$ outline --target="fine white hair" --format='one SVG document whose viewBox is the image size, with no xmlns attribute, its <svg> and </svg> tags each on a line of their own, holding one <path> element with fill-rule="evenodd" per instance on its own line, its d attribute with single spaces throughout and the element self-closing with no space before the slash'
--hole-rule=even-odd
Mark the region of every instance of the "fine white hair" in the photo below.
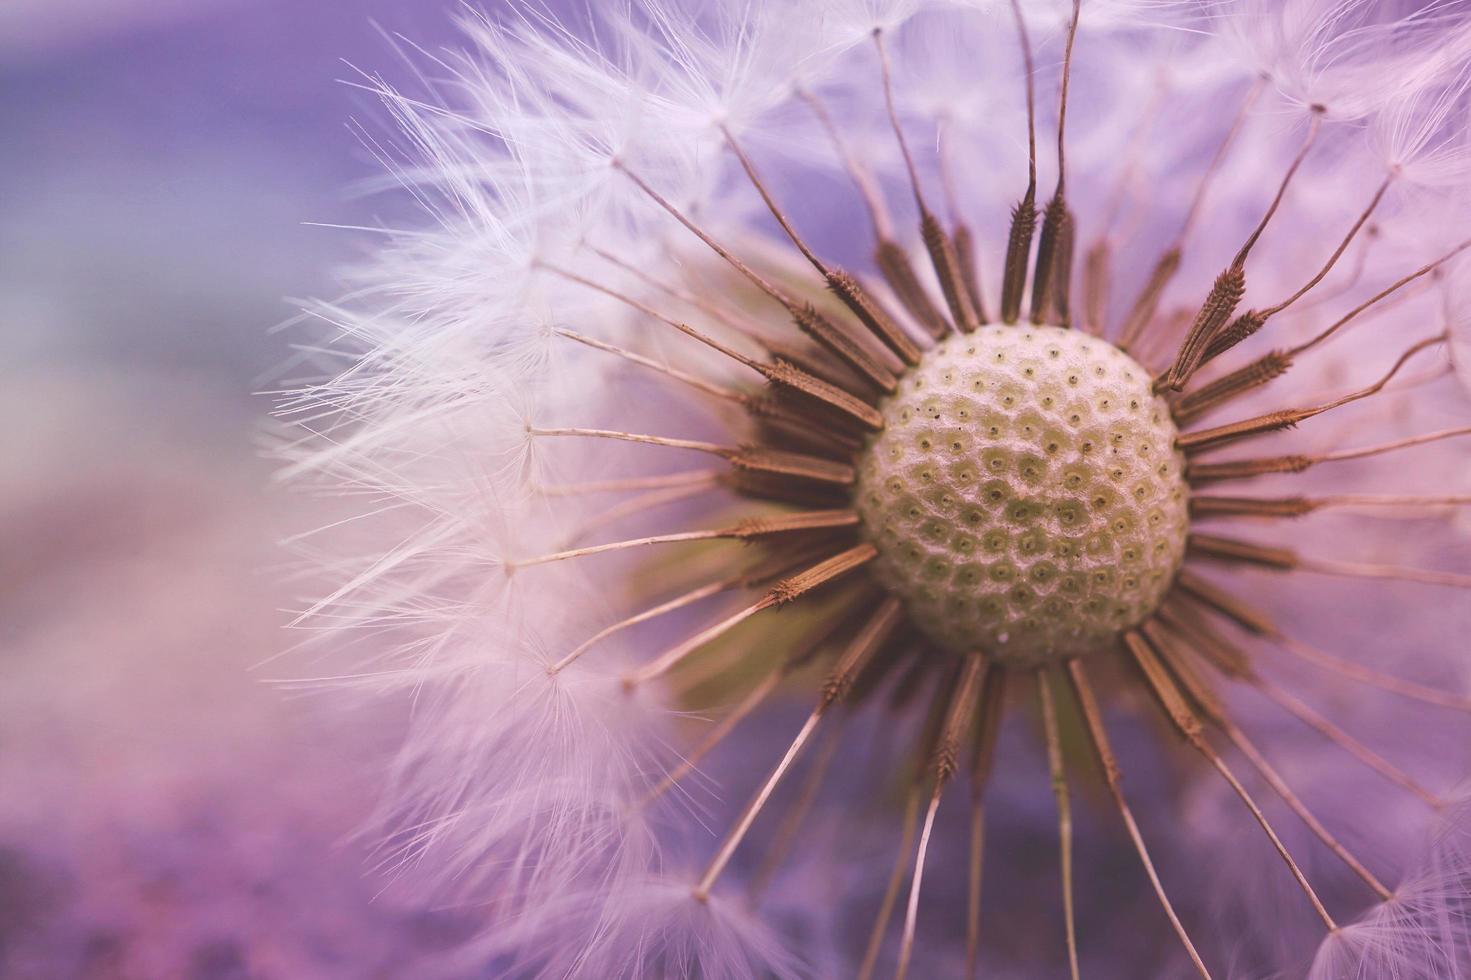
<svg viewBox="0 0 1471 980">
<path fill-rule="evenodd" d="M 466 51 L 409 54 L 423 76 L 413 94 L 365 76 L 398 127 L 397 138 L 367 137 L 419 217 L 387 229 L 341 299 L 310 310 L 320 331 L 292 370 L 305 381 L 280 407 L 286 476 L 339 498 L 331 524 L 296 542 L 326 583 L 300 619 L 334 685 L 401 701 L 410 721 L 377 821 L 389 863 L 427 871 L 457 901 L 483 904 L 494 927 L 470 951 L 510 976 L 803 976 L 814 967 L 725 895 L 694 903 L 668 811 L 642 802 L 671 766 L 683 706 L 654 687 L 627 694 L 623 674 L 650 656 L 648 633 L 618 633 L 568 664 L 563 658 L 626 610 L 631 583 L 668 597 L 670 578 L 622 553 L 532 566 L 610 516 L 606 497 L 569 488 L 632 476 L 628 456 L 659 451 L 615 442 L 578 443 L 536 436 L 555 427 L 605 427 L 698 441 L 720 438 L 730 413 L 568 334 L 635 350 L 664 371 L 694 371 L 721 383 L 747 378 L 744 369 L 642 312 L 640 302 L 743 351 L 751 297 L 735 296 L 725 323 L 699 301 L 731 278 L 638 182 L 767 270 L 772 233 L 727 147 L 738 139 L 782 193 L 822 186 L 815 213 L 841 199 L 849 225 L 826 236 L 840 252 L 868 230 L 844 164 L 804 101 L 817 95 L 841 117 L 841 138 L 906 216 L 907 180 L 879 101 L 873 35 L 891 39 L 900 125 L 966 176 L 954 185 L 959 208 L 997 225 L 1022 189 L 1026 152 L 1023 82 L 1008 3 L 928 0 L 696 3 L 634 0 L 564 24 L 532 2 L 463 17 Z M 1375 233 L 1403 245 L 1389 281 L 1449 246 L 1457 212 L 1438 197 L 1471 174 L 1464 124 L 1471 73 L 1471 24 L 1461 3 L 1404 4 L 1349 0 L 1089 0 L 1079 28 L 1078 110 L 1069 121 L 1074 209 L 1111 214 L 1121 242 L 1150 255 L 1174 236 L 1217 141 L 1255 89 L 1263 89 L 1204 205 L 1212 246 L 1243 238 L 1315 118 L 1335 142 L 1284 206 L 1300 235 L 1253 268 L 1254 285 L 1285 294 L 1315 270 L 1386 175 L 1396 179 Z M 1383 963 L 1389 977 L 1453 976 L 1445 935 L 1465 938 L 1465 852 L 1440 843 L 1422 881 L 1323 948 L 1313 977 L 1353 976 L 1343 964 Z M 1037 48 L 1039 107 L 1060 53 L 1071 3 L 1023 3 Z M 1206 245 L 1188 252 L 1162 306 L 1192 301 L 1223 259 Z M 1110 315 L 1118 317 L 1149 266 L 1123 270 Z M 1040 154 L 1043 180 L 1057 177 L 1050 154 Z M 1409 962 L 1442 964 L 1443 972 L 1413 972 Z"/>
</svg>

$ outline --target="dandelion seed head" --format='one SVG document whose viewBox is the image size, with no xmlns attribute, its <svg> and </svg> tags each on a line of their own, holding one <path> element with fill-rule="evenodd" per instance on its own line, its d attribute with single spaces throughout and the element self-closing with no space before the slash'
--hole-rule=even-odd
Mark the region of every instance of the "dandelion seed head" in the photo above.
<svg viewBox="0 0 1471 980">
<path fill-rule="evenodd" d="M 1343 831 L 1357 807 L 1316 787 L 1346 767 L 1413 809 L 1443 810 L 1454 720 L 1468 708 L 1434 592 L 1471 587 L 1441 521 L 1471 500 L 1449 446 L 1471 433 L 1443 351 L 1464 371 L 1456 300 L 1464 235 L 1465 95 L 1471 36 L 1461 4 L 1074 2 L 741 4 L 696 9 L 654 0 L 568 26 L 525 8 L 467 23 L 477 50 L 442 59 L 425 96 L 382 93 L 406 133 L 401 178 L 429 213 L 426 227 L 392 232 L 356 296 L 318 312 L 354 354 L 286 406 L 312 433 L 288 449 L 298 472 L 372 501 L 313 615 L 372 639 L 368 687 L 412 698 L 416 714 L 381 820 L 403 864 L 438 868 L 455 899 L 487 908 L 487 936 L 465 953 L 508 976 L 809 975 L 976 969 L 993 945 L 989 876 L 1023 874 L 987 838 L 987 814 L 1055 841 L 1061 880 L 1035 919 L 1042 941 L 1002 943 L 1023 975 L 1070 970 L 1100 938 L 1074 872 L 1076 845 L 1108 846 L 1087 823 L 1111 817 L 1140 902 L 1185 968 L 1210 977 L 1236 928 L 1202 932 L 1202 909 L 1229 907 L 1227 884 L 1282 888 L 1337 970 L 1402 941 L 1401 963 L 1461 936 L 1450 897 L 1465 867 L 1447 867 L 1411 918 L 1384 852 Z M 1226 815 L 1276 867 L 1251 875 L 1211 874 Z M 1398 727 L 1370 708 L 1379 698 L 1449 714 Z M 1261 969 L 1280 968 L 1281 943 L 1242 943 Z M 1301 740 L 1317 740 L 1332 763 L 1302 765 Z M 1179 888 L 1181 865 L 1203 868 L 1198 889 Z M 1214 788 L 1167 786 L 1177 770 Z M 1423 763 L 1403 761 L 1412 729 Z"/>
<path fill-rule="evenodd" d="M 934 348 L 884 405 L 885 427 L 861 455 L 854 493 L 867 535 L 880 547 L 879 575 L 907 600 L 923 630 L 952 650 L 985 649 L 1001 662 L 1037 663 L 1104 650 L 1158 608 L 1185 550 L 1188 493 L 1167 405 L 1149 389 L 1149 372 L 1117 349 L 1083 334 L 1056 328 L 988 326 Z"/>
</svg>

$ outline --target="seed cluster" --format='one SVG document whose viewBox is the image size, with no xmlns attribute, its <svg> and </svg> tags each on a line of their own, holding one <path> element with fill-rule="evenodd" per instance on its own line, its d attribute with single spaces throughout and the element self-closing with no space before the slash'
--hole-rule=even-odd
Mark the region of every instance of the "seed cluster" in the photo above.
<svg viewBox="0 0 1471 980">
<path fill-rule="evenodd" d="M 1024 666 L 1111 648 L 1122 631 L 1142 622 L 1161 602 L 1183 557 L 1188 523 L 1188 496 L 1174 425 L 1165 401 L 1151 393 L 1150 373 L 1116 347 L 1080 332 L 1045 326 L 987 326 L 969 335 L 952 337 L 925 354 L 881 408 L 885 426 L 860 456 L 856 502 L 865 534 L 878 549 L 877 574 L 906 603 L 916 624 L 935 641 L 950 650 L 983 650 L 998 661 Z"/>
</svg>

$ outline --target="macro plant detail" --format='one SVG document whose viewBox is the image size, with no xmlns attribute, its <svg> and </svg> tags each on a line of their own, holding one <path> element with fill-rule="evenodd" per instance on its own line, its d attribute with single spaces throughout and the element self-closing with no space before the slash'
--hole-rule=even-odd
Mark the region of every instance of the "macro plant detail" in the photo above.
<svg viewBox="0 0 1471 980">
<path fill-rule="evenodd" d="M 286 406 L 320 435 L 295 447 L 299 469 L 368 495 L 366 559 L 332 561 L 340 585 L 303 620 L 389 644 L 360 682 L 422 696 L 384 815 L 407 862 L 444 852 L 454 880 L 491 911 L 481 957 L 508 976 L 936 975 L 915 963 L 926 922 L 948 919 L 957 973 L 984 974 L 989 823 L 1003 724 L 1020 716 L 1040 734 L 1039 780 L 1052 794 L 1060 917 L 1045 920 L 1073 978 L 1089 973 L 1074 841 L 1080 791 L 1099 784 L 1158 911 L 1196 975 L 1226 976 L 1203 952 L 1128 792 L 1139 762 L 1109 735 L 1119 706 L 1150 716 L 1259 833 L 1320 931 L 1313 976 L 1445 976 L 1465 963 L 1468 869 L 1454 862 L 1400 884 L 1308 801 L 1236 696 L 1251 691 L 1352 770 L 1451 820 L 1454 804 L 1277 678 L 1283 658 L 1311 667 L 1315 682 L 1392 697 L 1453 718 L 1471 711 L 1462 692 L 1312 643 L 1247 588 L 1264 572 L 1282 593 L 1362 580 L 1391 583 L 1412 602 L 1463 601 L 1471 574 L 1391 560 L 1338 558 L 1287 542 L 1281 526 L 1336 511 L 1365 522 L 1446 517 L 1471 500 L 1431 466 L 1412 491 L 1364 492 L 1353 463 L 1393 464 L 1471 435 L 1464 422 L 1377 438 L 1365 415 L 1444 395 L 1460 256 L 1453 188 L 1466 180 L 1471 23 L 1461 5 L 1010 3 L 814 5 L 812 10 L 638 8 L 585 35 L 530 7 L 467 24 L 481 52 L 433 61 L 449 75 L 442 105 L 384 90 L 418 161 L 401 169 L 440 227 L 396 234 L 359 298 L 320 312 L 365 352 Z M 889 841 L 861 920 L 832 927 L 849 940 L 818 967 L 761 917 L 763 895 L 814 834 L 825 796 L 863 767 L 887 768 L 874 799 Z M 693 861 L 688 795 L 743 738 L 764 749 L 750 793 Z M 805 233 L 785 168 L 818 170 L 830 228 Z M 1357 911 L 1321 896 L 1303 840 L 1358 883 Z M 804 709 L 774 750 L 751 734 L 763 712 L 798 699 Z M 974 134 L 1022 149 L 1013 170 L 976 164 Z M 937 877 L 959 881 L 960 907 L 925 900 Z M 670 735 L 672 717 L 711 713 L 703 733 Z M 887 749 L 866 753 L 858 730 L 879 731 Z"/>
<path fill-rule="evenodd" d="M 885 426 L 863 451 L 854 493 L 865 533 L 878 547 L 877 565 L 884 583 L 903 599 L 915 625 L 946 649 L 986 649 L 989 660 L 1026 665 L 1105 650 L 1154 611 L 1175 577 L 1186 543 L 1187 493 L 1168 405 L 1150 390 L 1148 371 L 1121 352 L 1080 332 L 1028 325 L 987 327 L 928 351 L 884 408 Z"/>
</svg>

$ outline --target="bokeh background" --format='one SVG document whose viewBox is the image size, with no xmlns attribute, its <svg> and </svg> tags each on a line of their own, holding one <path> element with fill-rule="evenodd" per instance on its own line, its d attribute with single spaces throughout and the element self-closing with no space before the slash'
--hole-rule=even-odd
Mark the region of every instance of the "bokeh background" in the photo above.
<svg viewBox="0 0 1471 980">
<path fill-rule="evenodd" d="M 284 627 L 308 590 L 275 543 L 311 524 L 311 503 L 274 485 L 261 439 L 273 389 L 291 377 L 292 345 L 312 336 L 290 322 L 305 300 L 338 294 L 337 273 L 373 244 L 373 234 L 351 229 L 394 221 L 395 198 L 372 193 L 384 173 L 363 137 L 391 129 L 375 97 L 354 85 L 364 71 L 411 84 L 399 34 L 428 49 L 454 43 L 458 0 L 0 0 L 0 704 L 0 980 L 349 980 L 456 975 L 443 956 L 475 923 L 414 901 L 393 860 L 354 835 L 373 803 L 383 749 L 397 742 L 390 717 L 343 717 L 309 685 L 278 683 L 312 670 Z M 1050 852 L 1049 798 L 1040 782 L 1011 804 L 1015 861 Z M 1119 868 L 1101 866 L 1093 881 L 1124 877 Z M 1262 865 L 1244 861 L 1231 872 L 1244 879 Z M 1082 848 L 1111 861 L 1124 852 Z"/>
<path fill-rule="evenodd" d="M 378 721 L 329 725 L 311 696 L 271 682 L 302 668 L 273 662 L 291 640 L 281 629 L 295 601 L 292 572 L 272 543 L 294 530 L 301 504 L 270 486 L 271 463 L 259 447 L 268 395 L 302 332 L 280 328 L 303 298 L 335 295 L 334 270 L 351 261 L 371 236 L 317 225 L 370 225 L 386 218 L 362 185 L 383 172 L 352 125 L 384 129 L 375 98 L 347 83 L 358 67 L 391 77 L 405 64 L 394 51 L 398 31 L 429 47 L 451 37 L 450 2 L 415 0 L 8 0 L 0 5 L 0 352 L 0 683 L 0 976 L 8 980 L 426 976 L 461 924 L 399 898 L 377 855 L 352 835 L 372 801 Z"/>
</svg>

